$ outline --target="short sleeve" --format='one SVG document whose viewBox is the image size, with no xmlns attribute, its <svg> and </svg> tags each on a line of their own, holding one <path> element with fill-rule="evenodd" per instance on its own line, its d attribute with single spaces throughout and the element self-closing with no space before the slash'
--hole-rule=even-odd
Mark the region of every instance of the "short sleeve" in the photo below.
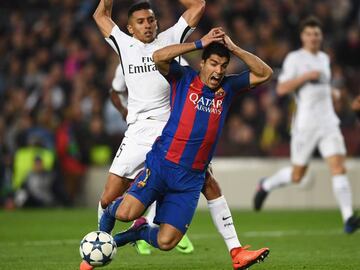
<svg viewBox="0 0 360 270">
<path fill-rule="evenodd" d="M 285 59 L 283 65 L 282 70 L 278 78 L 278 82 L 284 82 L 295 78 L 296 76 L 296 62 L 295 55 L 291 54 L 289 54 Z"/>
<path fill-rule="evenodd" d="M 122 72 L 121 64 L 119 64 L 116 69 L 114 79 L 113 77 L 112 86 L 113 90 L 120 93 L 126 91 L 126 85 L 124 76 Z"/>
<path fill-rule="evenodd" d="M 248 90 L 250 87 L 250 72 L 251 71 L 247 70 L 237 75 L 231 75 L 227 76 L 227 78 L 226 82 L 229 86 L 232 91 L 235 92 L 240 92 L 246 90 Z"/>
<path fill-rule="evenodd" d="M 195 29 L 196 28 L 191 28 L 183 17 L 180 17 L 176 24 L 159 34 L 159 39 L 161 39 L 165 40 L 167 44 L 177 44 L 185 42 L 187 39 Z"/>
<path fill-rule="evenodd" d="M 130 45 L 132 41 L 132 37 L 131 37 L 120 30 L 118 26 L 116 24 L 113 28 L 109 37 L 104 39 L 110 44 L 110 45 L 117 54 L 121 57 L 121 53 L 124 49 Z"/>
</svg>

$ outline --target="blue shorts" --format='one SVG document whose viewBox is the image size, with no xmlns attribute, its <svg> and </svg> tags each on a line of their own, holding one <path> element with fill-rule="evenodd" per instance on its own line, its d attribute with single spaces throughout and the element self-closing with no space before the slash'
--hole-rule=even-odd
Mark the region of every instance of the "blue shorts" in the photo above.
<svg viewBox="0 0 360 270">
<path fill-rule="evenodd" d="M 197 206 L 200 195 L 205 179 L 205 172 L 200 172 L 192 171 L 158 156 L 154 149 L 147 154 L 144 170 L 138 175 L 128 193 L 142 202 L 146 208 L 151 205 L 154 201 L 157 201 L 156 215 L 154 219 L 154 223 L 159 224 L 164 223 L 172 225 L 185 234 L 190 224 Z"/>
</svg>

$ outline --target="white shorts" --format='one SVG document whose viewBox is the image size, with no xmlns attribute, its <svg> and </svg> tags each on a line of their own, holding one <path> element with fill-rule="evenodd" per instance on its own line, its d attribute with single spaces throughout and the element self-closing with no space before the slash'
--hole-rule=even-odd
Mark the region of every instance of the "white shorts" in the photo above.
<svg viewBox="0 0 360 270">
<path fill-rule="evenodd" d="M 346 149 L 343 137 L 340 130 L 341 129 L 337 126 L 324 128 L 324 127 L 302 131 L 297 131 L 292 134 L 291 143 L 291 161 L 293 165 L 304 166 L 308 164 L 316 148 L 318 148 L 321 155 L 324 158 L 330 157 L 336 155 L 346 155 Z"/>
<path fill-rule="evenodd" d="M 160 136 L 163 129 L 167 121 L 162 121 L 147 119 L 145 120 L 139 120 L 132 124 L 130 124 L 120 145 L 115 157 L 114 158 L 111 166 L 109 172 L 116 175 L 130 179 L 134 179 L 138 173 L 142 170 L 144 166 L 144 162 L 146 158 L 146 154 L 150 151 L 153 143 L 158 136 Z"/>
</svg>

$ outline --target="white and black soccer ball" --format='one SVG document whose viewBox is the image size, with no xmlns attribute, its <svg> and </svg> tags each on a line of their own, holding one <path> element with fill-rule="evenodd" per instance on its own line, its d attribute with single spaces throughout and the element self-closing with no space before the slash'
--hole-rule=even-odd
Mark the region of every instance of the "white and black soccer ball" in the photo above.
<svg viewBox="0 0 360 270">
<path fill-rule="evenodd" d="M 87 262 L 91 265 L 96 267 L 103 266 L 110 263 L 116 253 L 117 249 L 116 248 L 116 244 L 112 236 L 105 232 L 99 231 L 94 231 L 87 234 L 81 241 L 79 250 L 81 258 Z"/>
</svg>

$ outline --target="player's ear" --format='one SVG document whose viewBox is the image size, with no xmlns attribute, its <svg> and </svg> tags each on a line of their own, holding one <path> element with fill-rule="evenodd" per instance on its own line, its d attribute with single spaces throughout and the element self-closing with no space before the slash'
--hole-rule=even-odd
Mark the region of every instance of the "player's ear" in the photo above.
<svg viewBox="0 0 360 270">
<path fill-rule="evenodd" d="M 128 33 L 129 32 L 132 36 L 134 33 L 132 26 L 129 24 L 127 26 Z"/>
<path fill-rule="evenodd" d="M 157 32 L 159 28 L 158 21 L 156 20 L 155 19 L 156 27 L 155 31 Z"/>
<path fill-rule="evenodd" d="M 203 68 L 205 64 L 205 60 L 202 59 L 200 63 L 200 69 L 204 69 Z"/>
</svg>

